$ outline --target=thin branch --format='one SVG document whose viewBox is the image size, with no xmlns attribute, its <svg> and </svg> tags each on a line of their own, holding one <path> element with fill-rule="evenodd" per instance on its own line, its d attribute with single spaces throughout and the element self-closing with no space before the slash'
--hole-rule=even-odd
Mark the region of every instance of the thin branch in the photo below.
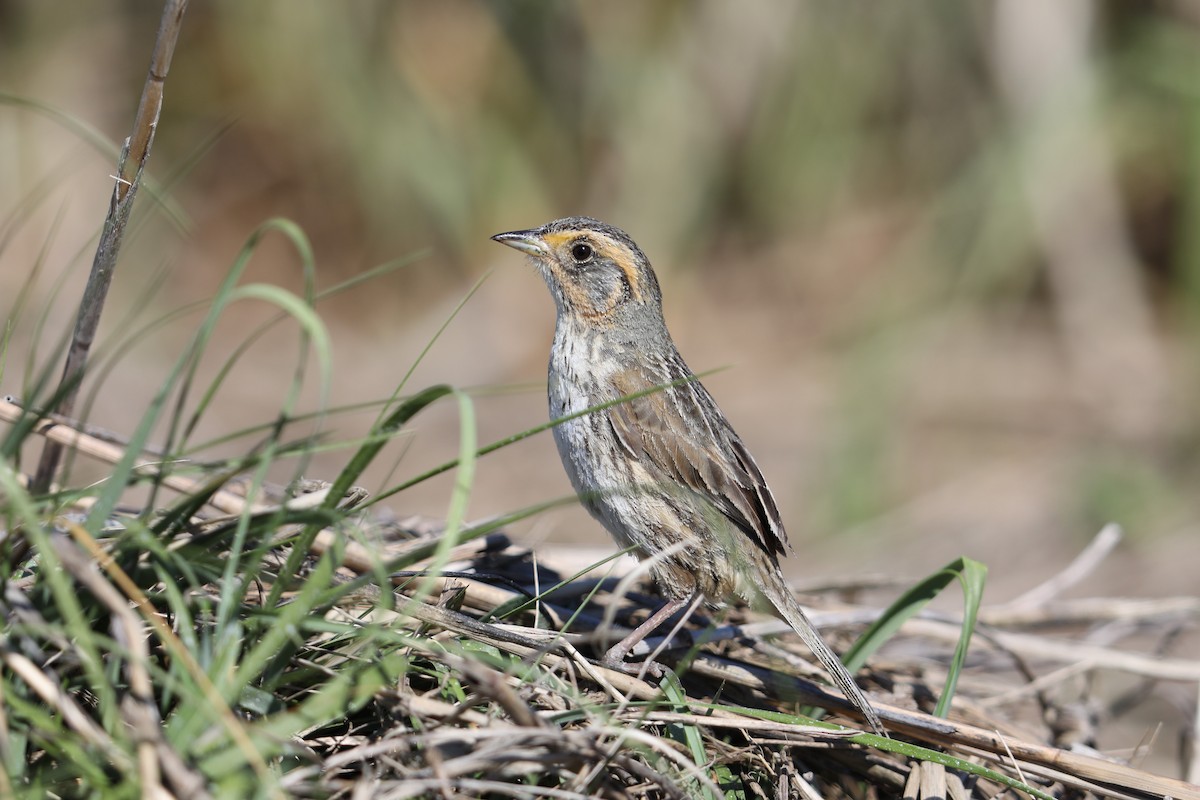
<svg viewBox="0 0 1200 800">
<path fill-rule="evenodd" d="M 152 145 L 161 109 L 165 82 L 187 5 L 187 0 L 166 0 L 148 72 L 131 134 L 122 147 L 110 205 L 77 316 L 76 323 L 53 410 L 68 416 L 72 414 L 115 268 L 124 233 Z M 47 442 L 31 486 L 33 493 L 42 493 L 50 488 L 64 449 L 57 443 Z"/>
</svg>

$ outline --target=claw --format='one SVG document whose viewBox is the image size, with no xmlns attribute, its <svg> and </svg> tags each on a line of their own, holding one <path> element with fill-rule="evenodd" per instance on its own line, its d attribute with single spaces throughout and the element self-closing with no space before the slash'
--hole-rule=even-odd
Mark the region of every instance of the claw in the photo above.
<svg viewBox="0 0 1200 800">
<path fill-rule="evenodd" d="M 649 676 L 655 679 L 661 679 L 665 673 L 663 666 L 654 661 L 648 660 L 640 662 L 624 662 L 625 653 L 614 654 L 614 648 L 605 654 L 599 663 L 604 668 L 630 675 L 642 679 Z"/>
</svg>

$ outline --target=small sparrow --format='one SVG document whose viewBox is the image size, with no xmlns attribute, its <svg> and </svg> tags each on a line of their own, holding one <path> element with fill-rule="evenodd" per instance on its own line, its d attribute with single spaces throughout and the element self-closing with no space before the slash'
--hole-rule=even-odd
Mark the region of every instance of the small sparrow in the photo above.
<svg viewBox="0 0 1200 800">
<path fill-rule="evenodd" d="M 645 560 L 669 602 L 603 656 L 603 665 L 621 669 L 630 650 L 672 615 L 702 598 L 713 604 L 734 597 L 765 602 L 796 631 L 876 732 L 884 732 L 879 718 L 840 661 L 826 645 L 790 591 L 778 565 L 789 545 L 776 502 L 751 454 L 710 395 L 681 358 L 665 324 L 658 281 L 644 253 L 623 230 L 587 217 L 568 217 L 533 229 L 497 234 L 492 239 L 528 254 L 547 284 L 556 302 L 557 318 L 549 365 L 548 390 L 551 417 L 557 419 L 641 392 L 649 393 L 558 424 L 553 430 L 563 465 L 583 504 L 621 545 Z"/>
</svg>

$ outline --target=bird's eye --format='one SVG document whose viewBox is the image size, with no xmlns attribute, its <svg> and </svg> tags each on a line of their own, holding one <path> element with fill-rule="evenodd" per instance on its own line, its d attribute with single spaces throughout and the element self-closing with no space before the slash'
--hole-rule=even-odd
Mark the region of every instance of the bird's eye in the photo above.
<svg viewBox="0 0 1200 800">
<path fill-rule="evenodd" d="M 571 256 L 576 262 L 581 264 L 590 261 L 595 253 L 592 246 L 584 242 L 576 242 L 571 249 Z"/>
</svg>

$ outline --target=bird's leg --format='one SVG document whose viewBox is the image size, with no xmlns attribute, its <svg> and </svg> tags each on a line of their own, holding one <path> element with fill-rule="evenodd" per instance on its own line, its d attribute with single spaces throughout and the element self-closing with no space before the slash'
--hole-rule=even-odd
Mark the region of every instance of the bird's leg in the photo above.
<svg viewBox="0 0 1200 800">
<path fill-rule="evenodd" d="M 667 634 L 657 648 L 647 657 L 637 675 L 639 680 L 645 679 L 646 673 L 661 679 L 663 670 L 656 662 L 663 652 L 671 645 L 672 641 L 696 611 L 704 597 L 701 592 L 693 592 L 686 607 L 677 622 Z"/>
<path fill-rule="evenodd" d="M 682 596 L 671 599 L 623 639 L 607 651 L 601 660 L 601 665 L 607 668 L 622 671 L 626 671 L 624 660 L 631 650 L 665 621 L 682 608 L 692 604 L 698 599 L 698 592 L 694 592 L 690 595 Z"/>
</svg>

